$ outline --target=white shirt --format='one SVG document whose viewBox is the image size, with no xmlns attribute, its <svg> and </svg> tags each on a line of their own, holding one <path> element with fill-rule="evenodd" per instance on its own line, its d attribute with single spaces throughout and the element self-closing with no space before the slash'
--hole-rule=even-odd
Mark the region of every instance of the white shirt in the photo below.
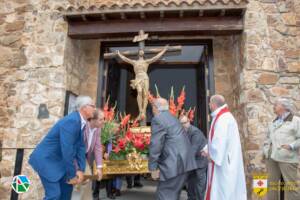
<svg viewBox="0 0 300 200">
<path fill-rule="evenodd" d="M 87 146 L 86 152 L 88 152 L 90 148 L 92 140 L 94 134 L 97 129 L 98 128 L 93 128 L 92 130 L 89 126 L 89 130 L 87 134 L 88 148 Z"/>
<path fill-rule="evenodd" d="M 91 146 L 91 144 L 93 137 L 96 132 L 97 128 L 93 128 L 93 129 L 89 127 L 89 129 L 87 133 L 87 137 L 88 147 L 86 149 L 86 153 L 88 152 Z M 104 167 L 101 165 L 97 165 L 97 167 L 98 169 Z"/>
<path fill-rule="evenodd" d="M 83 129 L 87 122 L 86 121 L 83 117 L 80 112 L 79 113 L 81 120 L 81 131 Z"/>
</svg>

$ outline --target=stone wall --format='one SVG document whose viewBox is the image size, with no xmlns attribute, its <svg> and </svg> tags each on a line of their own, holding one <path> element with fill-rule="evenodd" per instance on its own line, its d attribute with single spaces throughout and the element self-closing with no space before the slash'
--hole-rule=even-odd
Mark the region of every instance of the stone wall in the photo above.
<svg viewBox="0 0 300 200">
<path fill-rule="evenodd" d="M 62 0 L 56 1 L 47 1 L 41 0 L 37 1 L 17 0 L 10 1 L 0 1 L 0 90 L 1 94 L 0 99 L 0 140 L 2 144 L 0 153 L 2 158 L 0 165 L 0 199 L 10 199 L 11 183 L 13 174 L 16 152 L 16 148 L 25 148 L 22 173 L 28 175 L 32 183 L 30 192 L 20 195 L 18 199 L 42 199 L 43 193 L 41 184 L 37 176 L 32 170 L 27 163 L 28 157 L 37 143 L 42 139 L 52 125 L 63 115 L 65 95 L 66 90 L 71 90 L 78 94 L 82 94 L 91 95 L 95 100 L 96 96 L 96 85 L 91 84 L 97 81 L 97 70 L 99 54 L 100 42 L 90 41 L 78 41 L 70 40 L 67 36 L 67 24 L 63 19 L 61 14 L 55 8 L 59 6 L 67 6 L 75 2 Z M 46 104 L 49 114 L 49 118 L 41 119 L 37 119 L 39 104 Z"/>
<path fill-rule="evenodd" d="M 300 42 L 299 38 L 300 34 L 299 28 L 300 24 L 300 15 L 296 11 L 300 9 L 300 1 L 294 0 L 279 1 L 273 0 L 263 0 L 257 1 L 253 0 L 249 2 L 245 18 L 245 30 L 243 34 L 243 48 L 241 54 L 243 58 L 242 63 L 243 68 L 240 77 L 241 86 L 240 101 L 244 115 L 242 127 L 243 133 L 245 135 L 246 143 L 245 147 L 247 164 L 245 167 L 248 174 L 248 182 L 251 178 L 251 174 L 257 172 L 265 171 L 265 165 L 262 159 L 261 149 L 267 133 L 267 125 L 274 117 L 272 105 L 277 97 L 286 97 L 290 99 L 295 103 L 298 114 L 300 108 L 299 104 L 300 100 L 299 92 L 300 70 Z M 249 184 L 247 192 L 251 193 L 252 189 Z M 253 199 L 257 198 L 253 195 Z"/>
<path fill-rule="evenodd" d="M 106 2 L 110 5 L 116 2 L 133 4 L 141 1 L 85 0 L 55 0 L 51 1 L 39 0 L 34 1 L 22 0 L 12 0 L 10 1 L 0 1 L 0 119 L 0 146 L 2 140 L 2 160 L 0 164 L 0 200 L 10 198 L 10 185 L 13 174 L 16 152 L 15 148 L 25 148 L 22 174 L 28 174 L 33 184 L 30 192 L 20 195 L 20 199 L 42 199 L 43 191 L 37 176 L 27 164 L 28 157 L 32 150 L 47 132 L 50 127 L 63 115 L 65 91 L 70 90 L 77 94 L 84 94 L 89 95 L 96 99 L 100 42 L 95 40 L 87 41 L 72 40 L 67 37 L 67 25 L 59 12 L 55 8 L 59 6 L 78 5 L 87 5 Z M 213 37 L 216 92 L 224 94 L 239 123 L 244 153 L 245 169 L 247 173 L 249 199 L 256 199 L 252 194 L 251 173 L 265 171 L 265 166 L 262 160 L 261 148 L 266 135 L 267 123 L 274 118 L 272 104 L 277 97 L 282 96 L 292 99 L 295 103 L 298 114 L 300 109 L 300 29 L 300 15 L 295 11 L 300 10 L 300 0 L 249 0 L 247 11 L 245 15 L 245 32 L 239 36 Z M 39 104 L 46 104 L 49 111 L 49 118 L 43 119 L 37 119 Z M 142 0 L 148 2 L 153 0 Z"/>
<path fill-rule="evenodd" d="M 51 3 L 44 1 L 11 0 L 13 1 L 0 1 L 0 30 L 1 34 L 0 41 L 0 91 L 1 89 L 0 105 L 1 119 L 0 132 L 3 138 L 3 148 L 1 166 L 0 171 L 1 175 L 0 186 L 0 199 L 9 199 L 11 189 L 10 185 L 13 175 L 16 152 L 15 148 L 25 148 L 25 163 L 32 148 L 38 143 L 50 126 L 61 116 L 64 102 L 65 86 L 65 71 L 63 68 L 63 61 L 64 43 L 66 36 L 66 24 L 59 13 L 54 8 L 58 1 L 51 1 Z M 46 104 L 49 112 L 49 118 L 41 120 L 37 118 L 39 104 Z M 37 185 L 41 187 L 34 177 L 33 188 Z M 68 1 L 60 1 L 60 5 L 67 5 Z M 35 199 L 42 199 L 35 192 Z M 23 171 L 27 173 L 28 164 Z"/>
<path fill-rule="evenodd" d="M 239 97 L 239 75 L 241 66 L 239 61 L 240 53 L 239 55 L 240 45 L 240 36 L 222 36 L 218 37 L 214 37 L 213 40 L 214 72 L 215 88 L 215 94 L 222 94 L 225 98 L 231 110 L 235 113 L 237 113 L 237 109 L 239 105 L 238 101 Z"/>
<path fill-rule="evenodd" d="M 67 73 L 67 77 L 66 88 L 76 94 L 85 95 L 91 96 L 96 102 L 97 93 L 98 77 L 98 73 L 100 50 L 100 40 L 73 40 L 68 38 L 67 41 L 65 55 L 65 65 Z"/>
</svg>

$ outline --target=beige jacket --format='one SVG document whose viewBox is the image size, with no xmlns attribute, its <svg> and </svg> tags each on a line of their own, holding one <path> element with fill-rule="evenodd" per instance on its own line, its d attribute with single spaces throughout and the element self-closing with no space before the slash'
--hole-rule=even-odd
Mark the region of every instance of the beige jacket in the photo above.
<svg viewBox="0 0 300 200">
<path fill-rule="evenodd" d="M 289 114 L 285 119 L 283 123 L 276 126 L 275 120 L 269 125 L 269 129 L 267 139 L 264 144 L 264 148 L 263 149 L 265 158 L 271 158 L 276 161 L 290 163 L 299 163 L 299 158 L 298 151 L 300 147 L 300 118 L 291 114 Z M 294 149 L 290 150 L 286 150 L 280 146 L 285 144 L 289 145 Z"/>
</svg>

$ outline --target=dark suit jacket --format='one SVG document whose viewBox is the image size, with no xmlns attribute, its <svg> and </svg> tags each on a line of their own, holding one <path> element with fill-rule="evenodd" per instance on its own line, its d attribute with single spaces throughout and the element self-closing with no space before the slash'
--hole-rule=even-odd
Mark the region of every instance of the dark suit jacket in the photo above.
<svg viewBox="0 0 300 200">
<path fill-rule="evenodd" d="M 187 134 L 191 142 L 195 157 L 196 158 L 197 168 L 207 168 L 208 162 L 207 158 L 202 156 L 201 157 L 200 151 L 204 148 L 207 143 L 207 140 L 203 134 L 201 130 L 196 127 L 192 125 L 191 124 L 187 131 Z"/>
<path fill-rule="evenodd" d="M 168 111 L 165 111 L 152 118 L 151 127 L 152 131 L 151 140 L 149 148 L 149 170 L 152 171 L 158 169 L 160 170 L 160 180 L 163 181 L 168 179 L 173 178 L 179 175 L 197 168 L 195 156 L 190 156 L 194 154 L 189 139 L 178 119 L 171 115 Z"/>
<path fill-rule="evenodd" d="M 76 160 L 78 164 L 79 170 L 85 171 L 85 147 L 83 139 L 83 134 L 81 130 L 81 121 L 80 117 L 79 112 L 73 112 L 58 121 L 44 138 L 37 146 L 30 156 L 29 163 L 39 175 L 43 177 L 52 182 L 56 182 L 65 176 L 67 180 L 76 177 L 76 171 L 74 163 L 74 160 Z"/>
</svg>

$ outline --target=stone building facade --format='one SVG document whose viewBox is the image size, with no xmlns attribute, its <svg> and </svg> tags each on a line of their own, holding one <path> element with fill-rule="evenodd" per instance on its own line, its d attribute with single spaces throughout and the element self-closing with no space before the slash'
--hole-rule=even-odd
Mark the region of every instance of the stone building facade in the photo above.
<svg viewBox="0 0 300 200">
<path fill-rule="evenodd" d="M 50 1 L 42 0 L 31 1 L 25 0 L 15 0 L 7 1 L 1 0 L 0 5 L 0 139 L 1 156 L 0 165 L 0 199 L 10 199 L 11 181 L 13 176 L 17 149 L 24 149 L 24 156 L 22 168 L 22 174 L 28 175 L 32 183 L 30 192 L 20 195 L 18 199 L 42 199 L 43 191 L 37 176 L 27 164 L 28 156 L 54 123 L 63 116 L 66 90 L 70 90 L 78 94 L 91 95 L 96 101 L 97 95 L 98 69 L 101 40 L 75 40 L 68 37 L 68 25 L 57 8 L 73 6 L 77 7 L 101 4 L 113 5 L 160 2 L 157 0 L 89 0 L 54 0 Z M 255 172 L 261 172 L 265 170 L 265 166 L 262 160 L 261 148 L 267 131 L 267 125 L 274 117 L 272 105 L 277 97 L 287 97 L 295 102 L 295 110 L 300 112 L 300 20 L 300 0 L 249 0 L 244 17 L 244 32 L 238 35 L 221 36 L 203 35 L 198 37 L 212 39 L 213 43 L 214 67 L 214 72 L 216 93 L 224 94 L 239 122 L 244 155 L 245 169 L 247 175 L 249 199 L 257 199 L 251 192 L 251 174 Z M 37 119 L 39 104 L 46 104 L 49 111 L 49 118 Z M 219 0 L 199 0 L 200 3 L 208 1 L 214 4 Z M 233 2 L 237 3 L 242 0 L 225 0 L 221 2 Z M 178 0 L 167 0 L 162 2 L 181 2 Z"/>
</svg>

